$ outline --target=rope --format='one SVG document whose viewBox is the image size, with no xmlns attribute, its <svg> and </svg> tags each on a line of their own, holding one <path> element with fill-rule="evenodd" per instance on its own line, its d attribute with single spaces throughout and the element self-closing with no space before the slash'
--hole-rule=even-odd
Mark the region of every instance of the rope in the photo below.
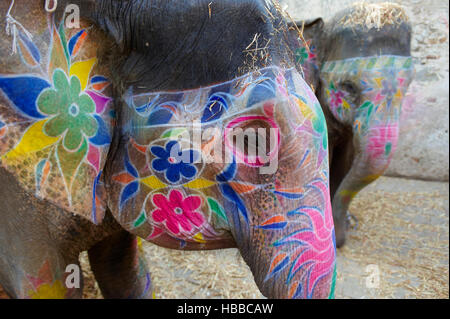
<svg viewBox="0 0 450 319">
<path fill-rule="evenodd" d="M 12 0 L 6 15 L 6 34 L 13 37 L 11 55 L 13 55 L 17 52 L 18 40 L 19 32 L 22 32 L 30 41 L 33 37 L 31 33 L 19 22 L 11 15 L 12 10 L 16 0 Z M 49 13 L 54 12 L 57 8 L 58 0 L 46 0 L 45 3 L 45 10 Z M 49 7 L 51 1 L 53 1 L 53 7 L 51 8 Z"/>
<path fill-rule="evenodd" d="M 12 46 L 11 55 L 17 53 L 17 38 L 19 34 L 19 30 L 20 30 L 31 40 L 33 36 L 32 35 L 22 24 L 12 17 L 11 12 L 15 2 L 15 0 L 12 0 L 10 6 L 6 15 L 6 34 L 13 37 L 13 41 Z"/>
</svg>

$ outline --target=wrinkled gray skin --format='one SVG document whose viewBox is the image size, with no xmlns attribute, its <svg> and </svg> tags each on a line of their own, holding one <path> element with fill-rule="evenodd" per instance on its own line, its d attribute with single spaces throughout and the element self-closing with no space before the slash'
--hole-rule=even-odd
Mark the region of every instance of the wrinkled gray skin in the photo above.
<svg viewBox="0 0 450 319">
<path fill-rule="evenodd" d="M 378 176 L 385 171 L 389 163 L 388 161 L 366 161 L 364 154 L 368 140 L 361 138 L 359 133 L 354 130 L 351 123 L 344 123 L 334 117 L 328 104 L 325 92 L 326 88 L 321 78 L 320 66 L 325 62 L 355 58 L 388 55 L 410 57 L 411 37 L 411 25 L 407 22 L 393 25 L 387 24 L 379 29 L 373 28 L 369 29 L 363 25 L 351 26 L 343 26 L 339 22 L 344 17 L 352 13 L 351 9 L 346 9 L 336 14 L 327 24 L 321 18 L 295 23 L 300 30 L 304 28 L 303 38 L 311 41 L 310 45 L 315 47 L 317 57 L 316 64 L 306 60 L 301 67 L 304 71 L 307 82 L 313 87 L 320 102 L 327 121 L 329 142 L 330 176 L 330 187 L 336 236 L 336 246 L 340 247 L 345 244 L 347 231 L 349 227 L 351 215 L 347 212 L 352 199 L 345 198 L 340 194 L 340 190 L 350 190 L 356 194 L 375 179 L 371 176 Z M 338 84 L 339 88 L 347 94 L 347 99 L 358 105 L 366 100 L 358 79 L 344 80 Z M 394 118 L 386 114 L 386 118 L 398 124 L 398 118 Z M 294 38 L 298 35 L 292 24 L 290 28 Z M 413 78 L 408 78 L 408 86 Z"/>
<path fill-rule="evenodd" d="M 186 6 L 170 5 L 164 0 L 138 2 L 105 0 L 79 1 L 58 1 L 59 8 L 56 14 L 60 15 L 67 2 L 80 5 L 83 17 L 96 23 L 106 34 L 110 40 L 98 39 L 106 46 L 99 63 L 110 63 L 114 72 L 111 76 L 119 97 L 130 84 L 143 83 L 147 91 L 166 90 L 184 90 L 231 80 L 242 73 L 240 67 L 246 63 L 247 56 L 243 52 L 257 32 L 268 39 L 274 36 L 273 25 L 263 17 L 266 12 L 264 1 L 250 0 L 240 1 L 226 0 L 219 3 L 223 7 L 221 20 L 204 28 L 205 19 L 208 15 L 209 0 L 189 1 L 193 6 L 191 11 L 186 11 Z M 24 283 L 32 277 L 49 276 L 64 283 L 66 265 L 78 263 L 79 253 L 87 250 L 92 270 L 105 298 L 150 298 L 152 289 L 145 289 L 149 279 L 141 275 L 148 273 L 143 262 L 135 263 L 139 253 L 136 243 L 136 237 L 125 231 L 115 220 L 108 210 L 101 225 L 97 226 L 82 217 L 67 212 L 44 200 L 37 199 L 23 190 L 12 174 L 0 167 L 0 283 L 11 298 L 30 298 L 30 292 Z M 28 3 L 17 1 L 13 16 L 20 21 L 33 21 L 44 24 L 44 1 Z M 256 61 L 255 68 L 262 67 L 266 62 L 279 65 L 281 60 L 288 59 L 279 51 L 289 51 L 280 39 L 272 38 L 269 61 Z M 280 282 L 275 285 L 261 284 L 261 290 L 269 297 L 284 297 L 287 293 Z M 121 144 L 120 134 L 115 134 L 111 149 L 111 157 Z M 81 298 L 82 289 L 72 289 L 66 297 Z M 10 1 L 1 1 L 0 6 L 0 16 L 4 17 Z M 5 39 L 4 46 L 0 47 L 2 55 L 9 49 L 10 39 Z M 149 53 L 145 46 L 147 42 L 158 48 Z M 254 274 L 261 283 L 266 273 L 261 272 Z M 47 261 L 49 267 L 42 273 L 37 273 Z M 0 22 L 0 30 L 4 30 L 5 26 L 3 18 Z M 243 253 L 250 254 L 248 246 Z M 184 19 L 178 22 L 181 13 Z M 253 265 L 260 270 L 262 265 Z M 178 42 L 182 46 L 173 48 Z M 218 37 L 222 41 L 217 44 Z M 108 163 L 112 166 L 120 164 Z"/>
</svg>

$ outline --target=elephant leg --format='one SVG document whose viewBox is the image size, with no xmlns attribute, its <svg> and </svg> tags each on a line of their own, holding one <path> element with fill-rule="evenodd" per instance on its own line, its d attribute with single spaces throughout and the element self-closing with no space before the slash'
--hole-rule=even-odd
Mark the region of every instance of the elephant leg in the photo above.
<svg viewBox="0 0 450 319">
<path fill-rule="evenodd" d="M 105 298 L 122 299 L 145 299 L 152 298 L 152 288 L 150 276 L 144 257 L 140 254 L 137 237 L 125 231 L 121 231 L 104 239 L 88 250 L 90 264 L 102 293 Z"/>
<path fill-rule="evenodd" d="M 341 247 L 345 243 L 347 231 L 351 228 L 356 229 L 358 224 L 357 218 L 346 209 L 340 209 L 339 207 L 341 195 L 338 192 L 339 187 L 349 172 L 353 164 L 354 148 L 351 135 L 346 134 L 347 138 L 342 142 L 336 145 L 330 152 L 332 154 L 332 158 L 330 166 L 330 192 L 333 208 L 333 217 L 335 229 L 337 247 Z"/>
<path fill-rule="evenodd" d="M 79 234 L 74 226 L 72 215 L 65 213 L 61 210 L 24 192 L 18 184 L 15 178 L 0 168 L 0 179 L 5 186 L 0 187 L 0 244 L 0 283 L 8 295 L 13 298 L 81 298 L 82 294 L 83 280 L 78 261 L 79 249 Z"/>
<path fill-rule="evenodd" d="M 31 244 L 28 250 L 21 248 L 21 256 L 15 255 L 4 254 L 0 256 L 0 282 L 8 296 L 12 298 L 27 299 L 78 299 L 82 297 L 83 283 L 83 278 L 80 266 L 78 260 L 75 256 L 68 256 L 51 246 L 36 242 Z M 38 250 L 35 245 L 39 246 Z"/>
</svg>

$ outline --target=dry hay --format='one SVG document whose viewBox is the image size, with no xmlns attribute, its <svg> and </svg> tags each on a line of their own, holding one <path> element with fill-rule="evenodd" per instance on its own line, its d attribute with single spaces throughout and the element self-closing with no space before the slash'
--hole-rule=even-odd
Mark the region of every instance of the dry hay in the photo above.
<svg viewBox="0 0 450 319">
<path fill-rule="evenodd" d="M 271 65 L 270 46 L 272 39 L 263 37 L 261 33 L 256 33 L 250 42 L 242 52 L 245 56 L 244 62 L 238 69 L 238 75 L 241 76 L 250 73 L 255 73 L 256 75 L 260 75 L 260 69 Z M 273 14 L 271 8 L 275 8 L 277 12 L 281 13 L 278 1 L 274 0 L 272 5 L 266 3 L 265 10 L 261 17 L 265 21 L 271 21 L 274 25 L 274 33 L 278 33 L 284 31 L 281 25 L 275 26 L 277 18 Z M 230 56 L 230 61 L 232 57 Z"/>
<path fill-rule="evenodd" d="M 259 291 L 248 267 L 244 262 L 236 249 L 194 252 L 165 249 L 149 243 L 143 243 L 146 259 L 150 268 L 154 291 L 157 299 L 173 299 L 182 298 L 193 299 L 204 298 L 227 299 L 231 298 L 246 299 L 264 298 Z M 94 299 L 102 299 L 101 293 L 88 264 L 84 262 L 83 275 L 85 276 L 83 298 Z M 87 261 L 87 254 L 82 254 L 81 259 Z"/>
<path fill-rule="evenodd" d="M 367 196 L 357 196 L 350 210 L 359 220 L 358 230 L 350 232 L 348 241 L 345 247 L 339 250 L 338 255 L 342 256 L 341 260 L 349 260 L 363 268 L 369 265 L 377 265 L 380 270 L 380 276 L 381 282 L 379 288 L 372 292 L 372 297 L 383 298 L 449 298 L 448 282 L 449 278 L 448 260 L 449 254 L 448 195 L 438 192 L 418 192 L 390 193 L 382 191 L 376 191 Z M 360 283 L 366 279 L 367 274 L 363 274 Z M 339 266 L 346 269 L 345 262 Z M 347 278 L 340 281 L 344 285 Z M 346 276 L 352 276 L 350 271 Z"/>
<path fill-rule="evenodd" d="M 241 257 L 237 249 L 232 249 L 213 251 L 185 252 L 161 248 L 150 244 L 145 245 L 146 257 L 150 266 L 152 274 L 152 280 L 154 284 L 157 298 L 186 298 L 190 299 L 205 298 L 230 298 L 247 299 L 264 298 L 259 291 L 255 283 L 250 270 Z"/>
<path fill-rule="evenodd" d="M 280 60 L 276 62 L 278 66 L 288 69 L 293 67 L 292 61 L 294 61 L 294 53 L 288 43 L 281 44 L 281 43 L 274 44 L 271 38 L 267 39 L 262 37 L 258 33 L 254 35 L 251 41 L 242 52 L 246 55 L 242 66 L 238 67 L 238 75 L 244 75 L 248 73 L 260 74 L 259 69 L 272 65 L 272 55 L 277 56 Z M 292 18 L 287 10 L 281 6 L 278 0 L 266 1 L 265 9 L 261 17 L 265 21 L 271 21 L 273 29 L 270 36 L 277 40 L 282 39 L 285 41 L 289 38 L 288 33 L 290 31 L 296 32 L 300 41 L 302 41 L 309 53 L 310 49 L 306 41 L 303 36 L 303 30 L 304 26 L 300 29 Z M 302 69 L 302 65 L 298 65 L 299 68 Z"/>
<path fill-rule="evenodd" d="M 403 6 L 395 3 L 387 2 L 377 3 L 357 2 L 352 5 L 351 10 L 339 22 L 340 24 L 346 26 L 357 26 L 359 25 L 367 27 L 368 29 L 375 28 L 379 29 L 386 25 L 397 25 L 408 21 L 408 17 Z"/>
<path fill-rule="evenodd" d="M 350 231 L 346 246 L 338 251 L 338 272 L 336 298 L 449 298 L 449 249 L 448 183 L 443 191 L 440 185 L 438 189 L 431 187 L 429 192 L 407 191 L 393 191 L 386 188 L 385 180 L 390 181 L 395 190 L 405 188 L 406 183 L 401 180 L 381 178 L 377 187 L 387 190 L 381 191 L 371 186 L 356 197 L 349 210 L 359 219 L 358 229 Z M 236 249 L 211 251 L 188 252 L 165 249 L 149 243 L 143 243 L 145 254 L 152 275 L 156 298 L 263 298 L 257 288 L 250 271 Z M 82 253 L 81 261 L 85 278 L 83 298 L 101 298 L 101 294 L 89 268 L 86 253 Z M 369 289 L 364 285 L 368 274 L 364 271 L 368 265 L 377 265 L 380 270 L 380 286 L 376 289 Z M 411 180 L 410 184 L 418 183 Z"/>
<path fill-rule="evenodd" d="M 381 178 L 356 197 L 349 210 L 359 219 L 358 229 L 350 231 L 346 246 L 338 250 L 338 270 L 336 298 L 449 298 L 449 237 L 448 184 L 428 183 L 388 178 Z M 152 280 L 157 298 L 262 298 L 249 269 L 236 249 L 190 252 L 171 250 L 159 247 L 149 243 L 143 243 L 145 254 L 152 276 Z M 84 277 L 84 298 L 102 298 L 87 261 L 87 254 L 83 253 L 80 258 Z M 364 285 L 368 274 L 365 271 L 368 265 L 377 265 L 380 270 L 380 286 L 375 289 L 370 289 Z M 418 183 L 426 185 L 415 192 Z M 413 189 L 406 189 L 409 185 L 414 185 Z"/>
<path fill-rule="evenodd" d="M 101 293 L 97 283 L 91 270 L 88 258 L 87 252 L 80 253 L 80 264 L 84 280 L 83 285 L 83 298 L 88 299 L 102 299 L 103 297 Z"/>
<path fill-rule="evenodd" d="M 448 262 L 449 258 L 448 187 L 447 193 L 440 190 L 427 192 L 396 192 L 375 190 L 371 187 L 355 198 L 350 210 L 359 220 L 358 229 L 350 231 L 346 246 L 338 251 L 338 272 L 336 298 L 449 298 L 449 275 Z M 263 298 L 256 286 L 252 274 L 236 249 L 213 251 L 188 252 L 165 249 L 148 243 L 143 243 L 144 248 L 157 298 Z M 364 269 L 371 264 L 380 267 L 380 284 L 378 289 L 368 289 L 365 285 L 367 274 Z M 99 297 L 94 279 L 90 273 L 85 282 L 89 290 L 84 297 L 95 298 Z M 394 180 L 395 188 L 402 189 L 403 185 Z M 389 179 L 382 178 L 378 183 L 384 188 L 384 181 Z"/>
</svg>

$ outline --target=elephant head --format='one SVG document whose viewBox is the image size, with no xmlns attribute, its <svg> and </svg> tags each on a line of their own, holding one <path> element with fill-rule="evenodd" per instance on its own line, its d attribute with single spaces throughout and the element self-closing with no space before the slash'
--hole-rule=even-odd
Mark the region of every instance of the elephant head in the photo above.
<svg viewBox="0 0 450 319">
<path fill-rule="evenodd" d="M 392 4 L 374 5 L 358 4 L 337 14 L 329 21 L 325 23 L 320 19 L 297 23 L 297 27 L 304 29 L 304 36 L 309 46 L 301 45 L 297 50 L 299 57 L 304 51 L 304 58 L 300 62 L 305 70 L 306 79 L 315 89 L 327 119 L 330 143 L 330 183 L 337 243 L 338 247 L 344 245 L 348 221 L 347 210 L 352 200 L 360 190 L 375 180 L 386 171 L 396 149 L 399 132 L 401 105 L 414 74 L 410 51 L 411 27 L 402 8 Z"/>
<path fill-rule="evenodd" d="M 57 2 L 63 7 L 67 2 L 79 5 L 83 22 L 79 28 L 69 29 L 57 18 L 62 12 L 43 15 L 38 22 L 39 30 L 32 38 L 15 23 L 20 54 L 8 57 L 8 64 L 21 67 L 13 68 L 3 64 L 0 79 L 0 151 L 1 165 L 17 178 L 25 190 L 70 212 L 85 217 L 100 225 L 105 214 L 112 217 L 126 230 L 158 245 L 179 249 L 206 249 L 238 247 L 253 272 L 258 286 L 266 296 L 282 298 L 332 297 L 336 275 L 334 234 L 328 179 L 328 139 L 325 119 L 318 100 L 294 67 L 291 51 L 285 40 L 287 32 L 285 21 L 272 1 L 244 0 L 138 1 L 82 0 Z"/>
</svg>

